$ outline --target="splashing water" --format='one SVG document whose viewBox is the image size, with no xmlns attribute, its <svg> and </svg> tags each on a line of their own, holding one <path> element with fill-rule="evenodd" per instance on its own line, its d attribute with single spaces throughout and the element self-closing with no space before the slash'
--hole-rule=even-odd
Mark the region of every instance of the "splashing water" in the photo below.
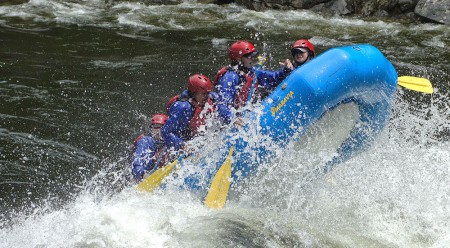
<svg viewBox="0 0 450 248">
<path fill-rule="evenodd" d="M 305 11 L 275 11 L 255 12 L 233 5 L 221 7 L 188 1 L 178 5 L 156 6 L 118 1 L 108 5 L 103 1 L 71 2 L 33 0 L 21 5 L 0 7 L 0 39 L 5 45 L 1 50 L 0 68 L 5 74 L 0 79 L 2 97 L 0 121 L 2 187 L 12 183 L 11 195 L 2 194 L 1 202 L 9 202 L 2 209 L 0 228 L 0 247 L 267 247 L 446 247 L 450 241 L 449 227 L 450 173 L 449 51 L 449 27 L 430 24 L 403 24 L 388 20 L 374 22 L 335 17 L 327 18 Z M 287 56 L 290 42 L 305 35 L 315 44 L 319 53 L 333 46 L 370 42 L 381 48 L 401 74 L 430 78 L 436 90 L 432 97 L 399 89 L 389 125 L 371 147 L 338 166 L 328 174 L 315 180 L 310 180 L 310 172 L 322 165 L 334 155 L 334 150 L 353 124 L 355 113 L 351 106 L 332 112 L 309 130 L 306 135 L 283 150 L 275 150 L 276 157 L 271 163 L 261 164 L 257 174 L 241 184 L 233 186 L 225 209 L 218 211 L 209 210 L 203 204 L 199 195 L 174 187 L 151 194 L 138 193 L 131 185 L 117 193 L 116 188 L 129 173 L 126 149 L 144 117 L 162 109 L 159 105 L 184 87 L 184 78 L 191 72 L 205 71 L 212 74 L 226 62 L 227 45 L 235 39 L 246 38 L 254 40 L 267 49 L 271 59 L 267 66 L 275 68 L 278 61 Z M 205 140 L 209 151 L 221 140 Z M 22 208 L 8 207 L 15 202 L 25 202 Z M 25 196 L 18 194 L 21 184 L 26 189 Z"/>
</svg>

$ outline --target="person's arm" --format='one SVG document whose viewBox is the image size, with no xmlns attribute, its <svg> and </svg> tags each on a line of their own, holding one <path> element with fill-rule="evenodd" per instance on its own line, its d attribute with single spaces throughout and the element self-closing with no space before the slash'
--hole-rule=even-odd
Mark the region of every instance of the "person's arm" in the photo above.
<svg viewBox="0 0 450 248">
<path fill-rule="evenodd" d="M 133 155 L 132 170 L 132 174 L 134 178 L 138 181 L 142 180 L 142 178 L 145 172 L 151 169 L 154 163 L 155 149 L 155 145 L 154 141 L 151 137 L 145 136 L 139 140 L 136 145 L 136 150 Z"/>
<path fill-rule="evenodd" d="M 278 70 L 276 71 L 260 70 L 256 73 L 258 77 L 258 81 L 259 85 L 263 86 L 264 88 L 269 89 L 278 85 L 288 76 L 291 71 L 290 69 L 284 66 Z"/>
<path fill-rule="evenodd" d="M 182 132 L 189 128 L 189 122 L 192 117 L 193 113 L 192 107 L 190 103 L 186 101 L 177 101 L 171 106 L 169 111 L 170 115 L 168 119 L 164 125 L 161 129 L 161 134 L 163 138 L 166 145 L 171 148 L 178 150 L 182 148 L 184 141 L 181 137 Z"/>
<path fill-rule="evenodd" d="M 231 110 L 235 97 L 236 91 L 236 87 L 239 83 L 239 79 L 238 75 L 234 72 L 227 72 L 220 78 L 216 86 L 216 88 L 218 95 L 217 105 L 217 110 L 221 119 L 224 124 L 229 124 L 233 118 Z"/>
</svg>

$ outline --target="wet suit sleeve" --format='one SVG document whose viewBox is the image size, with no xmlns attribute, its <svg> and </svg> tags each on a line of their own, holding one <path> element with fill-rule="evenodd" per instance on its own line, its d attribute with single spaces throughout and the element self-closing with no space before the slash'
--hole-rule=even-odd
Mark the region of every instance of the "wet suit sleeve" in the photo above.
<svg viewBox="0 0 450 248">
<path fill-rule="evenodd" d="M 176 101 L 171 107 L 169 111 L 170 115 L 166 123 L 161 129 L 161 134 L 163 138 L 166 145 L 171 148 L 178 150 L 182 148 L 184 141 L 182 137 L 183 132 L 188 131 L 189 127 L 189 122 L 192 117 L 193 113 L 192 107 L 190 103 L 186 101 Z"/>
<path fill-rule="evenodd" d="M 145 136 L 139 140 L 136 145 L 136 149 L 133 155 L 132 170 L 132 175 L 137 181 L 141 180 L 145 172 L 151 169 L 154 163 L 154 159 L 156 148 L 155 142 L 150 136 Z"/>
<path fill-rule="evenodd" d="M 236 87 L 239 83 L 239 79 L 238 75 L 234 72 L 228 71 L 220 78 L 216 86 L 217 94 L 218 92 L 217 110 L 221 119 L 225 125 L 231 123 L 232 115 L 231 108 L 232 108 L 236 93 Z"/>
<path fill-rule="evenodd" d="M 270 89 L 278 85 L 288 76 L 291 71 L 287 68 L 283 67 L 276 71 L 260 70 L 259 69 L 257 73 L 258 77 L 258 81 L 259 85 L 260 85 L 267 89 Z"/>
</svg>

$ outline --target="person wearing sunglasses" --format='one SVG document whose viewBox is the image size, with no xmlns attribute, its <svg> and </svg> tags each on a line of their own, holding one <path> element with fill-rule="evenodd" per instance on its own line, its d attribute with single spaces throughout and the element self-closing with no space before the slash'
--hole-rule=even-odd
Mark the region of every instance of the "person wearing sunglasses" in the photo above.
<svg viewBox="0 0 450 248">
<path fill-rule="evenodd" d="M 135 180 L 139 183 L 144 178 L 146 173 L 150 171 L 156 166 L 160 167 L 165 165 L 166 160 L 165 156 L 165 151 L 166 149 L 165 144 L 161 136 L 161 127 L 167 122 L 168 116 L 164 114 L 156 114 L 152 116 L 150 123 L 149 130 L 145 133 L 140 135 L 133 143 L 133 149 L 132 174 Z"/>
<path fill-rule="evenodd" d="M 229 48 L 229 52 L 230 64 L 219 71 L 214 79 L 216 92 L 218 93 L 217 110 L 224 124 L 229 124 L 234 116 L 232 109 L 239 109 L 245 106 L 248 102 L 255 103 L 261 100 L 262 96 L 261 92 L 265 89 L 271 89 L 281 83 L 285 77 L 289 74 L 291 70 L 285 66 L 276 71 L 271 71 L 259 69 L 255 67 L 258 52 L 253 44 L 244 40 L 240 40 L 233 43 Z"/>
</svg>

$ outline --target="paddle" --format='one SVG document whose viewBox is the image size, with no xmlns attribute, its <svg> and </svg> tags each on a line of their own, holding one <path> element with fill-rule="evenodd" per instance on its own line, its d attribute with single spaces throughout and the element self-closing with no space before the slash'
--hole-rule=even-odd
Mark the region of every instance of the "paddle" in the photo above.
<svg viewBox="0 0 450 248">
<path fill-rule="evenodd" d="M 163 167 L 159 168 L 151 174 L 145 179 L 137 185 L 137 189 L 141 191 L 152 192 L 162 184 L 163 179 L 171 173 L 173 169 L 178 163 L 180 161 L 184 158 L 184 155 L 181 155 L 178 159 L 167 165 Z"/>
<path fill-rule="evenodd" d="M 231 158 L 234 151 L 234 146 L 231 147 L 228 154 L 223 164 L 218 171 L 212 180 L 210 188 L 205 198 L 205 203 L 209 208 L 218 209 L 222 208 L 225 204 L 230 186 L 231 168 Z"/>
<path fill-rule="evenodd" d="M 398 85 L 402 86 L 408 89 L 429 94 L 432 94 L 434 90 L 431 83 L 428 79 L 415 77 L 409 76 L 402 76 L 398 77 Z"/>
</svg>

